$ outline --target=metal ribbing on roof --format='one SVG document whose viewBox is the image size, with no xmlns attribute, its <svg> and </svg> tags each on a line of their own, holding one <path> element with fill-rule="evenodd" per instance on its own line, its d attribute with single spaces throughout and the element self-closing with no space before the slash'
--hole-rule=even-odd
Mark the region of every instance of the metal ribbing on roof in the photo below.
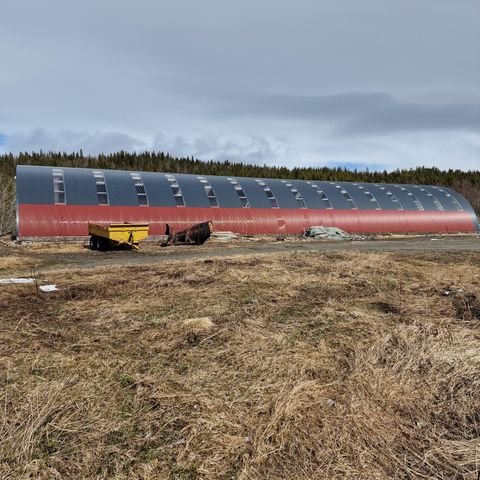
<svg viewBox="0 0 480 480">
<path fill-rule="evenodd" d="M 189 222 L 213 220 L 226 228 L 244 233 L 293 233 L 319 222 L 357 232 L 381 232 L 386 231 L 407 232 L 470 231 L 477 227 L 478 222 L 472 207 L 461 195 L 446 187 L 295 180 L 260 179 L 179 174 L 51 167 L 17 166 L 17 198 L 20 229 L 25 229 L 28 222 L 37 226 L 31 231 L 64 231 L 69 235 L 78 228 L 82 231 L 84 221 L 77 217 L 109 221 L 150 221 L 188 226 Z M 41 212 L 41 219 L 33 218 Z"/>
</svg>

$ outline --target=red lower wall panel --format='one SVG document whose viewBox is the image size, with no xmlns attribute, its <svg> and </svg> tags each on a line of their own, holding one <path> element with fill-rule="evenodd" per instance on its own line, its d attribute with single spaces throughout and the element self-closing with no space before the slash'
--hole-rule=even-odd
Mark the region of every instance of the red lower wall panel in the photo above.
<svg viewBox="0 0 480 480">
<path fill-rule="evenodd" d="M 76 236 L 88 236 L 88 223 L 141 222 L 150 223 L 150 235 L 160 235 L 165 233 L 165 225 L 169 223 L 174 232 L 204 221 L 212 221 L 216 230 L 226 230 L 246 234 L 301 234 L 307 227 L 315 225 L 335 226 L 352 233 L 436 233 L 475 232 L 474 218 L 469 212 L 393 211 L 282 209 L 214 208 L 170 207 L 92 206 L 19 204 L 18 209 L 18 237 Z"/>
</svg>

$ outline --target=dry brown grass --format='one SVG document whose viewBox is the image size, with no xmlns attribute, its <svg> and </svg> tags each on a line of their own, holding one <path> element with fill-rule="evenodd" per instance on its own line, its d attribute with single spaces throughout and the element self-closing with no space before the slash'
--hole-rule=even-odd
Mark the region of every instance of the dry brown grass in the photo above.
<svg viewBox="0 0 480 480">
<path fill-rule="evenodd" d="M 480 321 L 479 316 L 480 254 L 305 253 L 168 263 L 160 265 L 50 274 L 64 290 L 39 296 L 32 286 L 10 286 L 1 288 L 0 351 L 1 371 L 0 478 L 77 479 L 285 479 L 477 479 L 480 463 Z M 455 294 L 442 295 L 447 288 Z"/>
</svg>

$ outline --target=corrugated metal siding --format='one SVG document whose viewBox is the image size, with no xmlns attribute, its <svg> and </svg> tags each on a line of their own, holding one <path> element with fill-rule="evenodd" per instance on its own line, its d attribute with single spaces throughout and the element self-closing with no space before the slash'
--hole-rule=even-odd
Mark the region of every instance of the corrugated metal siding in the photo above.
<svg viewBox="0 0 480 480">
<path fill-rule="evenodd" d="M 416 205 L 412 196 L 408 195 L 407 186 L 399 185 L 392 185 L 391 188 L 392 193 L 396 196 L 403 206 L 406 211 L 417 211 L 418 209 L 417 205 Z M 403 187 L 405 190 L 402 190 Z"/>
<path fill-rule="evenodd" d="M 168 206 L 172 207 L 176 206 L 175 200 L 169 183 L 163 174 L 148 172 L 141 172 L 142 177 L 150 206 Z"/>
<path fill-rule="evenodd" d="M 361 190 L 359 190 L 357 186 L 353 184 L 344 182 L 340 182 L 336 183 L 340 186 L 340 190 L 342 189 L 346 190 L 352 199 L 355 206 L 359 209 L 365 208 L 366 209 L 371 209 L 372 207 L 370 203 Z M 352 208 L 352 205 L 350 203 L 349 208 Z"/>
<path fill-rule="evenodd" d="M 424 188 L 420 186 L 414 185 L 409 185 L 409 190 L 416 196 L 423 206 L 425 210 L 429 210 L 434 211 L 439 210 L 438 206 L 435 203 L 433 197 L 428 195 L 429 192 Z"/>
<path fill-rule="evenodd" d="M 305 181 L 295 180 L 290 182 L 297 188 L 305 202 L 307 208 L 312 209 L 316 209 L 325 210 L 326 208 L 325 203 L 321 200 L 320 196 L 317 192 L 312 186 Z M 316 183 L 315 181 L 311 183 Z"/>
<path fill-rule="evenodd" d="M 267 186 L 271 189 L 274 196 L 277 201 L 279 208 L 298 209 L 299 205 L 291 191 L 281 180 L 275 179 L 264 179 Z"/>
<path fill-rule="evenodd" d="M 249 201 L 251 208 L 271 208 L 270 202 L 263 189 L 255 180 L 256 179 L 241 177 L 236 177 L 237 180 L 243 188 Z"/>
<path fill-rule="evenodd" d="M 106 185 L 108 194 L 109 205 L 116 206 L 138 206 L 138 199 L 133 180 L 130 174 L 121 171 L 105 170 L 101 170 L 104 175 Z"/>
<path fill-rule="evenodd" d="M 225 177 L 211 176 L 204 176 L 209 182 L 215 192 L 219 207 L 224 208 L 241 208 L 242 206 L 238 196 L 233 187 L 231 183 Z"/>
<path fill-rule="evenodd" d="M 128 222 L 146 222 L 150 224 L 150 234 L 155 235 L 164 234 L 167 222 L 175 232 L 200 222 L 212 221 L 216 230 L 229 230 L 245 234 L 275 234 L 280 233 L 299 234 L 312 225 L 336 226 L 352 233 L 389 233 L 393 232 L 434 233 L 474 232 L 474 223 L 471 214 L 467 212 L 361 211 L 357 210 L 301 210 L 301 215 L 295 209 L 260 209 L 256 210 L 244 208 L 237 209 L 173 207 L 139 207 L 44 205 L 19 205 L 19 216 L 21 220 L 19 231 L 20 237 L 73 236 L 84 236 L 88 234 L 88 222 L 99 223 Z"/>
<path fill-rule="evenodd" d="M 198 179 L 196 175 L 178 174 L 174 174 L 174 176 L 180 186 L 182 193 L 184 198 L 185 206 L 192 207 L 209 208 L 210 206 L 207 195 L 204 188 Z"/>
<path fill-rule="evenodd" d="M 34 204 L 53 204 L 54 202 L 52 169 L 49 167 L 23 166 L 18 166 L 17 169 L 16 182 L 17 200 L 19 203 Z"/>
<path fill-rule="evenodd" d="M 65 185 L 65 191 L 66 203 L 69 205 L 98 205 L 98 202 L 96 186 L 93 177 L 92 171 L 87 169 L 74 169 L 67 168 L 63 169 Z"/>
<path fill-rule="evenodd" d="M 332 205 L 334 209 L 342 209 L 348 210 L 352 209 L 351 203 L 346 200 L 345 196 L 341 192 L 339 188 L 336 188 L 336 182 L 316 182 L 323 190 L 326 194 Z"/>
<path fill-rule="evenodd" d="M 447 196 L 448 192 L 443 189 L 439 189 L 435 187 L 431 186 L 425 186 L 424 188 L 435 196 L 442 205 L 445 211 L 457 211 L 459 210 L 452 200 L 452 198 Z"/>
<path fill-rule="evenodd" d="M 457 192 L 452 189 L 444 187 L 441 187 L 444 191 L 451 195 L 449 198 L 450 202 L 452 199 L 452 197 L 461 205 L 464 210 L 469 211 L 473 211 L 473 209 L 467 200 Z"/>
<path fill-rule="evenodd" d="M 204 176 L 215 192 L 219 208 L 211 207 L 204 186 L 196 175 L 174 174 L 175 178 L 182 190 L 185 206 L 177 207 L 170 184 L 164 174 L 140 172 L 150 206 L 139 207 L 139 200 L 131 172 L 103 170 L 110 205 L 99 206 L 93 169 L 62 168 L 65 186 L 66 205 L 54 205 L 52 167 L 17 166 L 17 192 L 19 235 L 28 236 L 24 231 L 42 232 L 41 236 L 55 235 L 72 235 L 75 229 L 85 231 L 87 221 L 146 221 L 161 225 L 162 234 L 165 224 L 188 226 L 198 221 L 212 220 L 216 222 L 216 228 L 227 229 L 244 233 L 299 233 L 303 228 L 314 224 L 335 225 L 353 232 L 433 232 L 472 231 L 478 227 L 478 221 L 471 206 L 462 196 L 452 190 L 443 187 L 335 182 L 329 182 L 268 179 L 236 178 L 248 198 L 249 207 L 243 208 L 234 186 L 227 177 Z M 287 183 L 297 188 L 307 208 L 301 208 L 303 204 L 296 199 Z M 270 187 L 279 208 L 273 208 L 266 191 Z M 317 185 L 326 195 L 330 203 L 324 201 L 312 185 Z M 259 184 L 258 180 L 265 182 L 266 188 Z M 391 201 L 394 195 L 400 202 Z M 371 192 L 373 198 L 364 192 Z"/>
<path fill-rule="evenodd" d="M 380 206 L 381 210 L 401 210 L 400 205 L 403 209 L 403 205 L 399 202 L 394 202 L 392 199 L 393 193 L 391 191 L 392 195 L 388 195 L 386 188 L 386 186 L 380 185 L 375 185 L 363 184 L 369 186 L 371 192 L 374 196 Z M 371 203 L 364 194 L 364 203 Z"/>
</svg>

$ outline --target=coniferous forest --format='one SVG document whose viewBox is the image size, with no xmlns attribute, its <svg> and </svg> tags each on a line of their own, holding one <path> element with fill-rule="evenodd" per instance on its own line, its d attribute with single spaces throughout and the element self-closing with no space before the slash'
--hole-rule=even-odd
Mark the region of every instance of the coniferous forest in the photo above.
<svg viewBox="0 0 480 480">
<path fill-rule="evenodd" d="M 337 167 L 333 168 L 325 167 L 297 167 L 293 168 L 255 165 L 240 163 L 209 161 L 203 161 L 189 157 L 176 158 L 167 153 L 155 152 L 132 153 L 121 151 L 109 155 L 101 154 L 97 156 L 84 155 L 82 151 L 74 153 L 44 152 L 33 153 L 5 154 L 0 156 L 0 234 L 12 233 L 15 225 L 15 201 L 14 180 L 16 164 L 35 165 L 145 171 L 154 171 L 172 173 L 185 173 L 209 175 L 240 176 L 267 178 L 281 178 L 336 181 L 354 181 L 435 185 L 452 187 L 468 199 L 480 215 L 480 170 L 466 171 L 451 169 L 444 171 L 434 168 L 419 167 L 415 169 L 388 171 L 360 171 Z"/>
</svg>

